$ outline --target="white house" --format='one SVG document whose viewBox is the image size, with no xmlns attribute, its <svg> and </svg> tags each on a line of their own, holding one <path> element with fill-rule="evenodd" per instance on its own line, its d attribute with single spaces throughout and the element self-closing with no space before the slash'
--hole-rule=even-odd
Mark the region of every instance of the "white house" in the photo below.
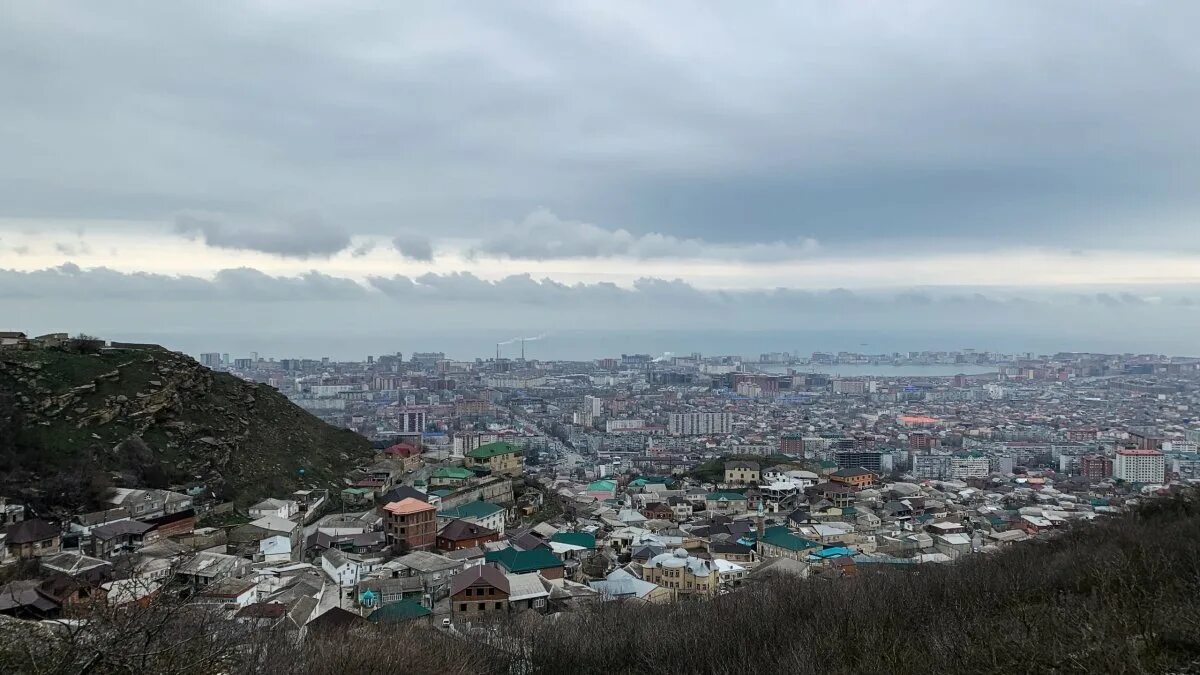
<svg viewBox="0 0 1200 675">
<path fill-rule="evenodd" d="M 249 514 L 250 518 L 256 520 L 268 516 L 273 516 L 282 519 L 289 519 L 299 513 L 299 504 L 293 500 L 287 500 L 268 498 L 254 505 L 249 508 Z"/>
<path fill-rule="evenodd" d="M 263 539 L 259 541 L 259 558 L 261 562 L 287 562 L 291 560 L 292 549 L 290 537 L 279 535 L 275 535 Z"/>
<path fill-rule="evenodd" d="M 321 564 L 323 571 L 341 587 L 351 587 L 355 585 L 383 563 L 383 558 L 376 556 L 362 556 L 333 549 L 328 549 L 321 554 Z"/>
</svg>

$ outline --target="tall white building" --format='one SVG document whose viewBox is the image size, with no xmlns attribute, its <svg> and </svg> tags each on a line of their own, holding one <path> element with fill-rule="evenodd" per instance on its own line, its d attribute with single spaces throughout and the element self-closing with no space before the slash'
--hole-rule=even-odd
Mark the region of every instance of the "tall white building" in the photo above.
<svg viewBox="0 0 1200 675">
<path fill-rule="evenodd" d="M 1113 478 L 1130 482 L 1145 483 L 1162 483 L 1165 479 L 1165 460 L 1163 454 L 1157 450 L 1137 449 L 1125 449 L 1117 452 L 1113 466 Z"/>
<path fill-rule="evenodd" d="M 727 434 L 732 432 L 732 414 L 720 412 L 698 412 L 694 413 L 671 413 L 669 417 L 668 430 L 671 435 L 698 435 Z"/>
<path fill-rule="evenodd" d="M 602 415 L 603 411 L 603 399 L 598 397 L 588 395 L 583 397 L 583 412 L 587 415 L 593 417 L 598 417 Z"/>
<path fill-rule="evenodd" d="M 950 473 L 951 477 L 956 479 L 975 478 L 979 478 L 988 476 L 990 469 L 990 462 L 988 458 L 984 457 L 968 457 L 966 458 L 952 458 L 950 461 Z"/>
</svg>

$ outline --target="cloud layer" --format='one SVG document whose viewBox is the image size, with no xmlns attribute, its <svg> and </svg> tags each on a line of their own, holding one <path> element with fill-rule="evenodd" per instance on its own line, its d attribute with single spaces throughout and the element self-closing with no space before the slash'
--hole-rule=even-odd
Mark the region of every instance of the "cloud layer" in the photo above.
<svg viewBox="0 0 1200 675">
<path fill-rule="evenodd" d="M 823 248 L 955 245 L 972 249 L 1018 238 L 1058 247 L 1156 247 L 1160 241 L 1199 249 L 1200 143 L 1193 121 L 1200 113 L 1200 46 L 1189 28 L 1200 22 L 1200 6 L 1190 3 L 1005 2 L 838 5 L 803 1 L 744 7 L 669 2 L 454 3 L 356 8 L 301 3 L 105 4 L 70 2 L 10 4 L 0 25 L 0 81 L 7 103 L 0 112 L 0 147 L 17 160 L 0 166 L 0 217 L 79 217 L 171 222 L 174 213 L 222 213 L 222 220 L 183 223 L 184 230 L 213 244 L 299 256 L 322 256 L 344 245 L 344 235 L 394 237 L 395 223 L 422 223 L 427 237 L 484 240 L 481 249 L 516 257 L 705 254 L 706 246 L 763 247 L 817 240 Z M 496 241 L 496 223 L 517 222 L 540 206 L 563 216 L 562 224 L 533 223 L 535 231 L 556 230 L 547 242 Z M 256 227 L 257 216 L 285 209 L 324 214 L 329 221 Z M 408 241 L 409 255 L 423 259 L 427 250 Z"/>
<path fill-rule="evenodd" d="M 234 225 L 218 218 L 182 214 L 175 218 L 175 232 L 193 239 L 198 239 L 213 247 L 231 249 L 243 249 L 296 258 L 329 257 L 349 247 L 352 241 L 344 229 L 327 223 L 317 215 L 305 215 L 266 223 L 242 222 Z"/>
</svg>

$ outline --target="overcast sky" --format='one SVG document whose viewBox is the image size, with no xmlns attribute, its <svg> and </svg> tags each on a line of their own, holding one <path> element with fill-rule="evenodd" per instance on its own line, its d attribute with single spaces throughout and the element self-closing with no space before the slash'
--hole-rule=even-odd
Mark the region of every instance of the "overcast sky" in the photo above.
<svg viewBox="0 0 1200 675">
<path fill-rule="evenodd" d="M 754 3 L 536 2 L 308 3 L 31 2 L 0 0 L 0 329 L 92 331 L 116 338 L 155 336 L 186 351 L 252 349 L 265 354 L 319 356 L 446 347 L 467 358 L 514 334 L 547 334 L 546 353 L 594 357 L 611 342 L 587 343 L 578 332 L 626 335 L 625 348 L 755 352 L 757 343 L 727 333 L 757 334 L 766 349 L 949 347 L 1144 350 L 1189 353 L 1200 323 L 1200 46 L 1196 3 L 1090 2 L 802 2 Z"/>
</svg>

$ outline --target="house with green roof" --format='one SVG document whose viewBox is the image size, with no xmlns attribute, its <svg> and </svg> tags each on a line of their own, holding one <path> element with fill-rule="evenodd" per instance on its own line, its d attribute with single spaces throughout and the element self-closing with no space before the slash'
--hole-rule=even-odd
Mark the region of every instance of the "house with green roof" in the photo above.
<svg viewBox="0 0 1200 675">
<path fill-rule="evenodd" d="M 615 497 L 617 486 L 616 482 L 609 480 L 602 479 L 594 481 L 587 486 L 585 493 L 589 496 L 601 501 Z"/>
<path fill-rule="evenodd" d="M 708 511 L 714 513 L 743 513 L 747 511 L 748 507 L 748 498 L 743 494 L 735 492 L 714 492 L 705 495 L 705 506 Z"/>
<path fill-rule="evenodd" d="M 473 471 L 462 467 L 439 467 L 430 477 L 430 485 L 439 487 L 443 486 L 458 487 L 465 485 L 476 475 Z"/>
<path fill-rule="evenodd" d="M 491 529 L 502 535 L 506 520 L 506 513 L 503 507 L 488 502 L 478 501 L 473 501 L 454 507 L 444 509 L 438 512 L 439 527 L 444 525 L 455 519 L 459 519 Z"/>
<path fill-rule="evenodd" d="M 808 554 L 823 550 L 822 544 L 799 536 L 784 525 L 767 528 L 757 542 L 759 555 L 763 558 L 790 558 L 796 560 L 803 561 Z"/>
<path fill-rule="evenodd" d="M 482 445 L 465 453 L 464 462 L 465 468 L 473 470 L 485 470 L 494 473 L 513 475 L 520 475 L 524 468 L 524 459 L 520 448 L 511 444 L 499 441 Z"/>
<path fill-rule="evenodd" d="M 581 532 L 567 532 L 561 531 L 556 533 L 551 538 L 549 542 L 563 544 L 569 546 L 576 546 L 588 549 L 596 549 L 596 537 L 592 534 Z"/>
<path fill-rule="evenodd" d="M 540 547 L 524 551 L 510 547 L 496 551 L 486 551 L 485 556 L 485 562 L 496 564 L 509 573 L 518 574 L 537 572 L 545 579 L 553 581 L 564 579 L 564 562 L 550 550 Z"/>
<path fill-rule="evenodd" d="M 371 623 L 399 623 L 419 619 L 432 620 L 432 611 L 414 600 L 405 600 L 384 605 L 371 613 L 367 618 Z"/>
</svg>

